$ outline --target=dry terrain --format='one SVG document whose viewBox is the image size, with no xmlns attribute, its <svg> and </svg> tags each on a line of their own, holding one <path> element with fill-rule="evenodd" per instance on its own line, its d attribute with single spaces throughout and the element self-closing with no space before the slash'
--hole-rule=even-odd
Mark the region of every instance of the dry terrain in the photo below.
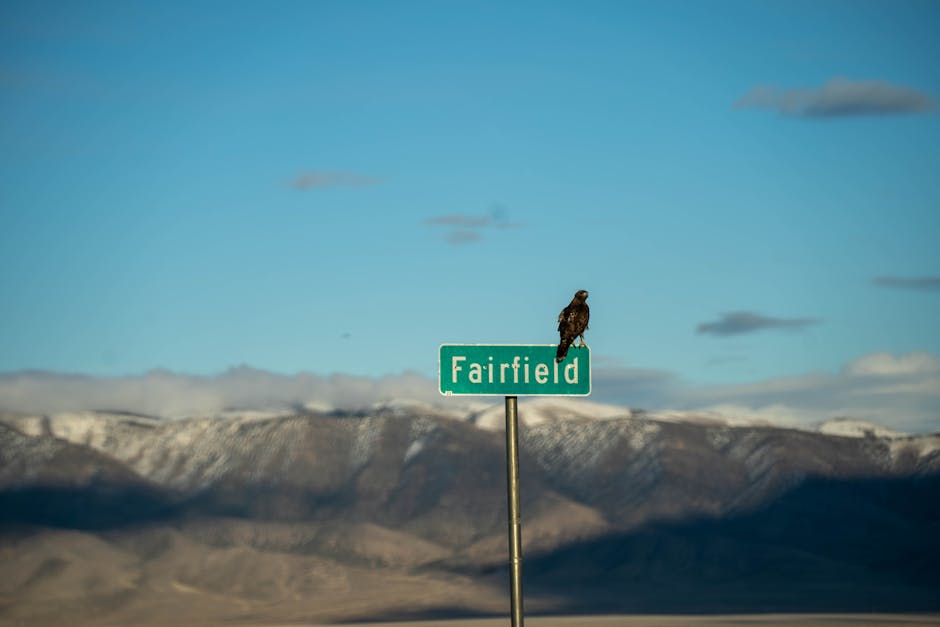
<svg viewBox="0 0 940 627">
<path fill-rule="evenodd" d="M 940 614 L 757 614 L 753 615 L 724 615 L 702 616 L 674 615 L 622 616 L 542 616 L 525 618 L 525 624 L 531 627 L 758 627 L 887 627 L 940 625 Z M 478 619 L 375 623 L 347 623 L 343 627 L 507 627 L 510 623 L 509 618 Z M 261 624 L 257 627 L 327 627 L 326 624 Z M 198 627 L 223 627 L 220 625 L 206 623 Z M 181 623 L 172 623 L 178 627 Z M 247 623 L 238 623 L 247 627 Z"/>
<path fill-rule="evenodd" d="M 717 627 L 721 626 L 746 627 L 882 627 L 909 625 L 940 625 L 940 615 L 866 614 L 823 615 L 805 614 L 769 614 L 765 615 L 668 616 L 585 616 L 535 617 L 526 619 L 525 623 L 531 627 Z M 491 619 L 455 621 L 427 621 L 423 622 L 368 624 L 368 627 L 503 627 L 509 624 L 508 619 Z M 361 625 L 348 627 L 367 627 L 367 623 Z"/>
</svg>

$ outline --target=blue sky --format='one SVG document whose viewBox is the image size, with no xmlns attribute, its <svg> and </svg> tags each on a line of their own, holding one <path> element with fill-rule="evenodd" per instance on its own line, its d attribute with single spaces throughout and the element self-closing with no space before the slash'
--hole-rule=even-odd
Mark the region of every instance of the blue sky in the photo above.
<svg viewBox="0 0 940 627">
<path fill-rule="evenodd" d="M 940 363 L 940 65 L 940 4 L 933 2 L 164 2 L 10 2 L 0 5 L 0 354 L 0 372 L 35 370 L 103 376 L 140 375 L 156 368 L 206 377 L 242 364 L 270 372 L 379 377 L 410 371 L 436 378 L 438 344 L 445 342 L 553 343 L 557 313 L 580 287 L 591 291 L 593 364 L 613 378 L 655 372 L 691 386 L 725 389 L 808 376 L 841 376 L 872 355 L 888 355 L 898 371 L 935 371 Z"/>
</svg>

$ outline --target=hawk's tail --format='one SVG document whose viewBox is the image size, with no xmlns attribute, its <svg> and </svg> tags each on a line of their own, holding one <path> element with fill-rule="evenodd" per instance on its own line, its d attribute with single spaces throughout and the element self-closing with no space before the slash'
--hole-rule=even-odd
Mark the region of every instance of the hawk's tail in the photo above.
<svg viewBox="0 0 940 627">
<path fill-rule="evenodd" d="M 574 338 L 562 338 L 558 346 L 556 353 L 556 357 L 555 361 L 558 363 L 562 362 L 565 358 L 567 354 L 569 348 Z"/>
</svg>

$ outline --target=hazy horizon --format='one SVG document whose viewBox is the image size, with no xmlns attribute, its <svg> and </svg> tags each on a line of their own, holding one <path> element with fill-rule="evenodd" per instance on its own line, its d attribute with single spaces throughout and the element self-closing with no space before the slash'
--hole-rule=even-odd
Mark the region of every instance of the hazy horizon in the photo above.
<svg viewBox="0 0 940 627">
<path fill-rule="evenodd" d="M 840 372 L 776 379 L 735 386 L 693 386 L 663 372 L 594 367 L 592 393 L 585 401 L 652 411 L 674 410 L 711 412 L 731 418 L 765 421 L 782 426 L 810 427 L 838 417 L 866 420 L 890 429 L 916 434 L 940 431 L 940 361 L 928 353 L 914 353 L 897 358 L 887 354 L 870 355 L 846 365 Z M 0 410 L 45 413 L 91 410 L 126 411 L 162 417 L 217 413 L 227 409 L 267 409 L 302 405 L 332 409 L 360 409 L 391 400 L 415 400 L 445 407 L 457 407 L 474 402 L 500 402 L 494 397 L 449 398 L 439 395 L 437 380 L 412 371 L 381 377 L 367 377 L 338 374 L 323 376 L 308 372 L 280 374 L 242 365 L 211 376 L 156 370 L 133 376 L 108 377 L 33 371 L 0 373 Z"/>
</svg>

